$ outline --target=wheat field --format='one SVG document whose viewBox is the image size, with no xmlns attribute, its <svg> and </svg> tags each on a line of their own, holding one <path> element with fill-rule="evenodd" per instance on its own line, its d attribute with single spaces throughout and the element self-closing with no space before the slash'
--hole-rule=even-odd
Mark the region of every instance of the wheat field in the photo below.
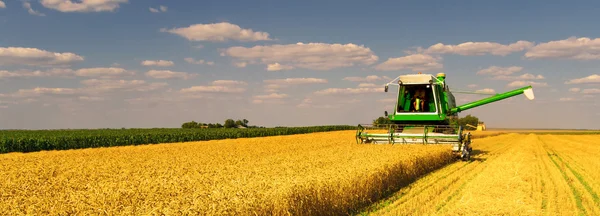
<svg viewBox="0 0 600 216">
<path fill-rule="evenodd" d="M 350 214 L 390 194 L 413 181 L 418 177 L 453 161 L 449 146 L 358 145 L 354 139 L 355 131 L 339 131 L 297 135 L 234 139 L 168 144 L 164 144 L 24 153 L 10 153 L 0 155 L 0 173 L 4 177 L 0 184 L 0 215 L 36 214 L 82 214 L 128 214 L 142 215 L 155 214 L 178 215 L 184 214 L 225 215 L 279 215 Z"/>
<path fill-rule="evenodd" d="M 401 190 L 368 210 L 363 214 L 384 215 L 600 215 L 600 157 L 600 135 L 551 135 L 523 134 L 508 134 L 474 140 L 472 162 L 457 162 L 429 174 Z"/>
</svg>

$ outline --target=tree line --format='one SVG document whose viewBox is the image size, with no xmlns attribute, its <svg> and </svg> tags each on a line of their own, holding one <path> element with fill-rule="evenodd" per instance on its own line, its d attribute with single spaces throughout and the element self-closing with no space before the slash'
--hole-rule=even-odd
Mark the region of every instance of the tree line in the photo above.
<svg viewBox="0 0 600 216">
<path fill-rule="evenodd" d="M 192 121 L 183 123 L 181 127 L 184 128 L 241 128 L 239 127 L 246 128 L 263 128 L 265 127 L 254 126 L 250 126 L 248 125 L 249 121 L 247 119 L 237 120 L 230 119 L 226 119 L 223 124 L 217 123 L 204 123 Z"/>
</svg>

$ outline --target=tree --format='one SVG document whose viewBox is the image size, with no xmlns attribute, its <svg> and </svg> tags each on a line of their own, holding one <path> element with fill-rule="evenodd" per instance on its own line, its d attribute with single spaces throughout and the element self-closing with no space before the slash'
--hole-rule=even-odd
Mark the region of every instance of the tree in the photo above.
<svg viewBox="0 0 600 216">
<path fill-rule="evenodd" d="M 243 122 L 241 121 L 243 120 L 236 120 L 235 123 L 236 126 L 244 126 Z"/>
<path fill-rule="evenodd" d="M 465 126 L 468 124 L 469 124 L 476 127 L 478 125 L 479 121 L 480 120 L 476 117 L 469 114 L 469 115 L 466 116 L 457 120 L 458 125 L 462 126 L 464 130 L 474 130 L 473 128 Z"/>
<path fill-rule="evenodd" d="M 373 121 L 373 125 L 376 126 L 384 124 L 392 124 L 392 122 L 389 118 L 385 117 L 380 117 L 378 118 Z"/>
<path fill-rule="evenodd" d="M 248 125 L 249 121 L 246 119 L 241 120 L 243 121 L 243 125 L 244 127 L 248 127 Z"/>
<path fill-rule="evenodd" d="M 227 119 L 226 121 L 225 119 L 224 126 L 226 128 L 232 128 L 236 127 L 236 122 L 232 119 Z"/>
<path fill-rule="evenodd" d="M 193 121 L 189 122 L 186 122 L 182 124 L 182 128 L 199 128 L 199 126 L 197 122 Z"/>
</svg>

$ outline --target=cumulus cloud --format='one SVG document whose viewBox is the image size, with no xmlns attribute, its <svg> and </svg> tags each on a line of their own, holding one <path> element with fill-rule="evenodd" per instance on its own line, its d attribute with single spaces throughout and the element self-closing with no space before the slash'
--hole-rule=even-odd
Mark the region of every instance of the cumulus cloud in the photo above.
<svg viewBox="0 0 600 216">
<path fill-rule="evenodd" d="M 257 95 L 252 98 L 263 100 L 274 99 L 281 99 L 289 97 L 287 94 L 270 93 L 272 94 L 264 95 Z"/>
<path fill-rule="evenodd" d="M 154 8 L 150 7 L 149 10 L 150 12 L 155 13 L 165 12 L 169 9 L 165 6 L 161 5 L 161 6 L 158 7 L 160 8 Z"/>
<path fill-rule="evenodd" d="M 237 62 L 233 64 L 235 65 L 235 66 L 239 68 L 243 68 L 247 66 L 247 62 Z"/>
<path fill-rule="evenodd" d="M 548 86 L 547 83 L 540 82 L 526 81 L 513 81 L 506 86 L 509 87 L 524 87 L 530 85 L 533 87 L 543 87 Z"/>
<path fill-rule="evenodd" d="M 479 93 L 483 93 L 494 94 L 496 93 L 494 89 L 486 88 L 484 89 L 477 90 L 474 92 Z"/>
<path fill-rule="evenodd" d="M 109 68 L 84 68 L 76 70 L 61 68 L 55 68 L 43 71 L 39 70 L 31 71 L 26 70 L 12 71 L 8 71 L 4 70 L 0 71 L 0 79 L 15 78 L 45 77 L 66 77 L 68 78 L 76 76 L 81 77 L 111 78 L 126 76 L 130 76 L 136 73 L 122 68 L 111 67 Z"/>
<path fill-rule="evenodd" d="M 564 83 L 567 84 L 576 84 L 593 83 L 600 83 L 600 75 L 594 74 L 589 76 L 581 78 L 570 80 Z"/>
<path fill-rule="evenodd" d="M 107 68 L 101 67 L 97 67 L 99 68 L 84 68 L 74 71 L 75 76 L 86 77 L 108 78 L 113 78 L 125 76 L 130 76 L 135 74 L 135 72 L 126 70 L 127 69 L 112 67 Z"/>
<path fill-rule="evenodd" d="M 570 87 L 569 92 L 576 92 L 574 93 L 579 92 L 580 92 L 581 89 L 579 88 L 571 88 Z"/>
<path fill-rule="evenodd" d="M 265 80 L 263 81 L 264 83 L 282 85 L 289 85 L 308 84 L 324 83 L 328 83 L 327 79 L 314 78 L 288 78 L 284 79 L 275 79 Z"/>
<path fill-rule="evenodd" d="M 23 2 L 23 8 L 27 9 L 28 13 L 32 15 L 39 16 L 44 16 L 46 15 L 38 11 L 33 10 L 30 3 L 28 2 Z M 0 1 L 0 8 L 2 3 Z"/>
<path fill-rule="evenodd" d="M 293 66 L 286 65 L 282 65 L 278 63 L 273 63 L 275 64 L 268 64 L 267 67 L 267 71 L 275 71 L 286 70 L 290 70 L 294 68 Z"/>
<path fill-rule="evenodd" d="M 83 61 L 85 58 L 76 54 L 67 52 L 63 53 L 52 52 L 35 48 L 15 47 L 0 47 L 0 65 L 18 65 L 41 66 L 47 66 L 68 65 L 77 62 Z"/>
<path fill-rule="evenodd" d="M 173 66 L 174 64 L 174 62 L 173 61 L 161 60 L 145 60 L 141 62 L 141 65 L 146 66 L 157 66 L 164 67 Z"/>
<path fill-rule="evenodd" d="M 231 80 L 216 80 L 212 82 L 212 85 L 218 86 L 222 86 L 239 85 L 247 85 L 247 82 L 243 81 Z"/>
<path fill-rule="evenodd" d="M 44 7 L 62 12 L 110 12 L 114 11 L 123 3 L 128 3 L 128 0 L 83 0 L 79 1 L 65 0 L 41 0 L 40 2 Z"/>
<path fill-rule="evenodd" d="M 578 38 L 574 37 L 571 37 L 567 39 L 538 44 L 525 53 L 525 57 L 531 59 L 559 59 L 592 60 L 596 60 L 600 59 L 600 38 L 592 39 L 585 37 Z"/>
<path fill-rule="evenodd" d="M 6 4 L 2 1 L 0 0 L 0 8 L 6 8 Z"/>
<path fill-rule="evenodd" d="M 347 67 L 358 65 L 370 65 L 378 61 L 378 58 L 369 48 L 349 43 L 350 44 L 304 43 L 296 43 L 296 44 L 256 46 L 250 48 L 237 46 L 226 49 L 222 54 L 224 56 L 229 56 L 237 59 L 241 62 L 245 62 L 265 64 L 280 64 L 289 67 L 317 70 L 328 70 L 336 68 Z"/>
<path fill-rule="evenodd" d="M 478 71 L 477 74 L 480 75 L 491 75 L 495 76 L 508 75 L 522 71 L 523 69 L 522 67 L 514 66 L 507 67 L 491 66 L 491 67 L 484 69 Z"/>
<path fill-rule="evenodd" d="M 153 91 L 167 86 L 167 83 L 149 83 L 143 80 L 122 80 L 100 79 L 89 79 L 81 81 L 81 84 L 87 87 L 78 90 L 82 92 L 89 94 L 95 94 L 108 92 L 113 91 L 127 92 L 129 91 L 142 92 Z"/>
<path fill-rule="evenodd" d="M 559 101 L 574 101 L 577 99 L 573 98 L 568 97 L 570 98 L 563 98 L 565 97 L 561 98 L 560 97 Z"/>
<path fill-rule="evenodd" d="M 538 80 L 545 79 L 545 77 L 541 75 L 535 75 L 527 73 L 519 76 L 513 76 L 501 75 L 493 77 L 492 79 L 497 80 L 509 80 L 507 81 L 516 80 Z"/>
<path fill-rule="evenodd" d="M 246 85 L 247 83 L 243 81 L 229 80 L 216 80 L 211 83 L 213 85 L 197 86 L 193 86 L 188 88 L 184 88 L 179 91 L 181 93 L 241 93 L 246 91 L 246 89 L 241 87 L 237 87 L 237 86 L 242 85 Z"/>
<path fill-rule="evenodd" d="M 357 86 L 360 88 L 373 88 L 378 86 L 380 86 L 373 83 L 361 83 Z M 382 84 L 381 86 L 383 86 Z"/>
<path fill-rule="evenodd" d="M 329 88 L 327 89 L 326 89 L 314 92 L 314 94 L 319 95 L 350 95 L 359 94 L 374 93 L 378 93 L 383 92 L 383 88 Z"/>
<path fill-rule="evenodd" d="M 213 61 L 197 60 L 196 60 L 193 58 L 187 57 L 189 58 L 184 58 L 184 60 L 188 63 L 192 64 L 196 64 L 200 65 L 203 64 L 210 65 L 214 65 L 214 62 Z"/>
<path fill-rule="evenodd" d="M 214 86 L 194 86 L 187 88 L 181 89 L 180 92 L 183 93 L 240 93 L 246 91 L 246 89 L 244 88 L 233 87 L 225 86 L 216 86 L 212 85 Z"/>
<path fill-rule="evenodd" d="M 256 32 L 251 29 L 244 29 L 237 25 L 225 22 L 220 23 L 206 24 L 196 24 L 181 28 L 165 29 L 159 30 L 162 32 L 166 32 L 178 35 L 192 41 L 202 41 L 223 42 L 231 40 L 240 41 L 265 41 L 272 40 L 267 32 Z"/>
<path fill-rule="evenodd" d="M 70 69 L 54 68 L 56 69 L 45 70 L 47 71 L 42 71 L 38 70 L 34 71 L 23 70 L 13 71 L 0 70 L 0 79 L 20 78 L 41 77 L 69 77 L 74 75 L 74 71 Z"/>
<path fill-rule="evenodd" d="M 581 92 L 581 93 L 586 94 L 600 94 L 600 89 L 596 88 L 591 88 L 593 89 L 583 89 Z"/>
<path fill-rule="evenodd" d="M 151 77 L 157 79 L 182 79 L 186 80 L 197 76 L 197 74 L 191 74 L 184 72 L 178 72 L 167 70 L 148 70 L 150 71 L 146 72 L 146 76 Z"/>
<path fill-rule="evenodd" d="M 476 84 L 470 84 L 466 87 L 471 88 L 475 88 L 479 86 Z"/>
<path fill-rule="evenodd" d="M 391 80 L 391 78 L 386 76 L 369 75 L 365 77 L 347 77 L 343 78 L 343 80 L 355 82 L 373 82 L 383 80 Z"/>
<path fill-rule="evenodd" d="M 512 44 L 504 45 L 499 43 L 491 42 L 467 42 L 456 45 L 447 45 L 440 43 L 433 45 L 426 49 L 420 48 L 419 47 L 417 51 L 420 53 L 431 54 L 455 54 L 467 56 L 472 56 L 489 54 L 494 55 L 501 56 L 505 56 L 511 53 L 516 52 L 523 51 L 534 46 L 533 42 L 523 41 L 518 41 Z"/>
<path fill-rule="evenodd" d="M 410 69 L 413 71 L 425 71 L 441 69 L 444 66 L 440 63 L 441 59 L 437 58 L 430 55 L 422 54 L 414 54 L 406 56 L 395 58 L 390 58 L 384 62 L 376 66 L 375 69 L 384 71 L 399 70 Z"/>
</svg>

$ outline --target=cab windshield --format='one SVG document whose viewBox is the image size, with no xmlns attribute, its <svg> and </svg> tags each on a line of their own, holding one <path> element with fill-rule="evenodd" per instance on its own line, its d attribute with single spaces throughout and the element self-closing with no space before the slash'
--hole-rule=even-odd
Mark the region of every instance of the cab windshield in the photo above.
<svg viewBox="0 0 600 216">
<path fill-rule="evenodd" d="M 428 84 L 421 85 L 403 85 L 400 89 L 397 107 L 397 112 L 436 112 L 435 100 L 433 92 L 432 86 Z"/>
</svg>

